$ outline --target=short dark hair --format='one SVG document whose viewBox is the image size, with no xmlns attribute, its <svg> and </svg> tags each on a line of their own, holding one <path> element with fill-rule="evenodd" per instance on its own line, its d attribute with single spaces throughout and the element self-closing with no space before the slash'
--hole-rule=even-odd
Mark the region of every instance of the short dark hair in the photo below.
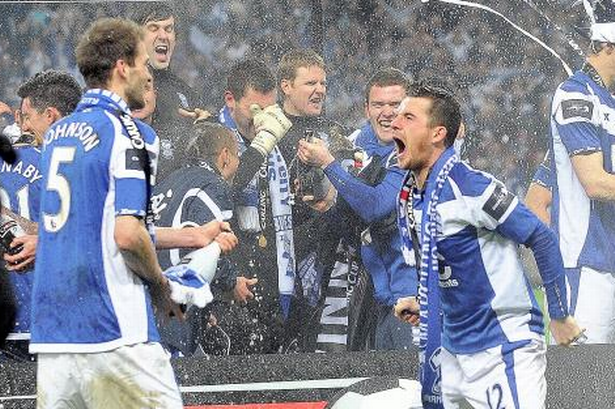
<svg viewBox="0 0 615 409">
<path fill-rule="evenodd" d="M 405 73 L 397 69 L 391 67 L 389 68 L 381 69 L 374 73 L 368 82 L 365 89 L 365 103 L 369 102 L 369 96 L 371 89 L 375 86 L 381 87 L 396 86 L 401 86 L 407 93 L 409 88 L 409 80 Z"/>
<path fill-rule="evenodd" d="M 55 107 L 63 117 L 73 112 L 80 100 L 82 92 L 81 86 L 73 76 L 66 72 L 54 70 L 46 70 L 38 73 L 21 84 L 17 91 L 17 95 L 22 99 L 29 98 L 31 104 L 34 109 L 40 113 L 48 107 Z"/>
<path fill-rule="evenodd" d="M 76 49 L 77 65 L 89 88 L 104 87 L 110 78 L 111 72 L 117 61 L 123 59 L 130 65 L 134 65 L 139 43 L 145 38 L 142 28 L 132 21 L 118 18 L 103 18 L 94 22 L 82 37 Z"/>
<path fill-rule="evenodd" d="M 446 128 L 447 132 L 446 138 L 444 142 L 446 147 L 452 146 L 458 133 L 461 122 L 461 109 L 458 101 L 452 91 L 440 83 L 436 82 L 420 82 L 412 85 L 409 91 L 409 96 L 426 98 L 430 99 L 432 103 L 429 114 L 430 118 L 430 126 L 442 126 Z"/>
<path fill-rule="evenodd" d="M 197 122 L 192 129 L 192 134 L 188 139 L 185 145 L 183 156 L 185 160 L 192 163 L 204 160 L 211 160 L 217 158 L 223 149 L 227 148 L 230 150 L 237 149 L 237 142 L 234 133 L 229 129 L 219 124 L 208 122 Z"/>
<path fill-rule="evenodd" d="M 142 26 L 150 22 L 165 20 L 174 17 L 176 21 L 177 17 L 172 3 L 167 1 L 153 2 L 138 2 L 133 4 L 130 11 L 127 13 L 129 18 L 136 23 Z"/>
<path fill-rule="evenodd" d="M 249 87 L 260 93 L 268 93 L 276 89 L 276 81 L 273 72 L 269 69 L 265 63 L 255 59 L 245 59 L 235 64 L 230 70 L 227 77 L 227 91 L 231 92 L 236 100 L 241 99 Z"/>
<path fill-rule="evenodd" d="M 326 71 L 326 67 L 323 57 L 311 49 L 294 49 L 283 55 L 278 66 L 278 84 L 280 84 L 282 80 L 289 80 L 293 81 L 296 77 L 297 70 L 301 67 L 307 68 L 313 66 L 317 66 Z"/>
</svg>

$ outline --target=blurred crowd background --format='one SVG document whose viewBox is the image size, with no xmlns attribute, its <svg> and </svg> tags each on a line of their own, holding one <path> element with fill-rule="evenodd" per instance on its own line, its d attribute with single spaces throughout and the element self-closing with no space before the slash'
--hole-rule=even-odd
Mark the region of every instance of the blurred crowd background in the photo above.
<svg viewBox="0 0 615 409">
<path fill-rule="evenodd" d="M 550 98 L 556 87 L 567 75 L 559 61 L 536 43 L 527 39 L 501 18 L 484 10 L 446 4 L 436 1 L 380 0 L 182 0 L 175 2 L 178 15 L 178 44 L 171 67 L 208 101 L 207 109 L 216 110 L 221 106 L 227 69 L 237 60 L 247 56 L 259 57 L 274 68 L 283 53 L 296 46 L 313 48 L 325 57 L 328 75 L 327 116 L 349 127 L 359 126 L 363 119 L 364 85 L 377 68 L 392 66 L 403 70 L 416 79 L 438 76 L 457 89 L 462 100 L 467 124 L 467 157 L 473 165 L 499 177 L 514 191 L 522 196 L 536 167 L 542 158 L 548 141 L 548 121 Z M 16 87 L 25 79 L 44 69 L 51 68 L 66 70 L 78 75 L 73 51 L 80 34 L 91 21 L 101 16 L 121 16 L 137 5 L 133 2 L 111 1 L 103 2 L 28 4 L 0 4 L 0 100 L 17 107 Z M 581 55 L 568 44 L 572 39 L 585 51 L 584 28 L 589 24 L 581 6 L 569 0 L 477 0 L 483 5 L 491 7 L 553 47 L 574 70 L 582 63 Z"/>
</svg>

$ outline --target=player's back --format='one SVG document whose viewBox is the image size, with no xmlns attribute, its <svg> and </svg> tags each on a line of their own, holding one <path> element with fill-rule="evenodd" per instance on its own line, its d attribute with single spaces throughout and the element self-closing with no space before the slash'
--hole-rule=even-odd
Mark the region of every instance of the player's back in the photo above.
<svg viewBox="0 0 615 409">
<path fill-rule="evenodd" d="M 0 195 L 2 205 L 17 214 L 29 220 L 37 222 L 38 218 L 40 186 L 42 175 L 39 169 L 40 153 L 40 149 L 32 145 L 26 144 L 18 144 L 14 146 L 17 157 L 16 162 L 12 165 L 0 160 L 0 178 L 1 182 Z"/>
<path fill-rule="evenodd" d="M 189 226 L 198 226 L 213 220 L 226 221 L 230 220 L 233 214 L 230 188 L 218 173 L 206 163 L 201 166 L 195 166 L 185 167 L 175 171 L 155 186 L 152 197 L 152 208 L 155 214 L 157 227 L 174 227 L 179 228 Z M 171 249 L 158 252 L 160 265 L 164 269 L 177 264 L 180 260 L 190 250 Z"/>
<path fill-rule="evenodd" d="M 140 162 L 138 147 L 144 144 L 133 141 L 118 118 L 119 110 L 127 111 L 126 105 L 116 96 L 99 94 L 89 91 L 82 100 L 74 114 L 58 122 L 46 133 L 41 161 L 44 189 L 41 195 L 41 216 L 33 302 L 32 351 L 37 352 L 96 352 L 158 338 L 153 324 L 151 307 L 141 279 L 128 270 L 114 239 L 115 219 L 117 215 L 144 216 L 146 199 L 144 178 Z M 155 135 L 148 128 L 144 128 L 146 145 L 155 143 Z"/>
<path fill-rule="evenodd" d="M 542 315 L 520 262 L 516 242 L 525 242 L 538 221 L 501 183 L 489 175 L 475 170 L 460 162 L 452 170 L 441 194 L 437 210 L 441 218 L 442 235 L 438 240 L 438 252 L 444 259 L 447 267 L 440 272 L 439 287 L 444 315 L 442 344 L 452 353 L 474 353 L 497 345 L 537 338 L 543 334 Z"/>
<path fill-rule="evenodd" d="M 38 222 L 40 186 L 42 175 L 39 169 L 40 151 L 37 147 L 27 144 L 18 144 L 14 146 L 17 157 L 16 162 L 12 165 L 0 160 L 0 198 L 2 205 L 18 215 L 32 221 Z M 17 317 L 15 326 L 8 338 L 12 340 L 29 339 L 31 295 L 33 282 L 32 269 L 10 274 L 11 281 L 13 285 L 17 302 Z"/>
</svg>

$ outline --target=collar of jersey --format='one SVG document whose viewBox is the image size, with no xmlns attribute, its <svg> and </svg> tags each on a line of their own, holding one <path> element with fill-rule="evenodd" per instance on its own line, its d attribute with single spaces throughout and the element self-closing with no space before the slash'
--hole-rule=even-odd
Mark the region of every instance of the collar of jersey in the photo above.
<svg viewBox="0 0 615 409">
<path fill-rule="evenodd" d="M 89 89 L 83 96 L 76 110 L 82 110 L 95 107 L 111 111 L 120 111 L 132 115 L 131 111 L 126 101 L 117 94 L 111 91 L 102 89 Z"/>
<path fill-rule="evenodd" d="M 583 66 L 581 70 L 587 75 L 597 84 L 602 87 L 606 89 L 607 88 L 602 78 L 595 68 L 590 64 L 586 62 Z"/>
<path fill-rule="evenodd" d="M 416 194 L 423 196 L 427 190 L 428 186 L 433 183 L 435 183 L 435 180 L 439 175 L 442 168 L 446 163 L 451 156 L 455 155 L 454 147 L 450 146 L 452 147 L 447 148 L 428 171 L 428 172 L 423 188 L 419 190 L 415 182 L 415 188 Z"/>
</svg>

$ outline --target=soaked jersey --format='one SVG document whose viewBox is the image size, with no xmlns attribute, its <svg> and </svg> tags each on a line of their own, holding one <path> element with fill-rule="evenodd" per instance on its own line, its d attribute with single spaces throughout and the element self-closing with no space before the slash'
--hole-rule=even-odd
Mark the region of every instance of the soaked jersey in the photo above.
<svg viewBox="0 0 615 409">
<path fill-rule="evenodd" d="M 444 314 L 442 344 L 449 352 L 466 354 L 481 351 L 497 345 L 540 337 L 543 333 L 542 313 L 535 299 L 529 282 L 525 275 L 517 253 L 517 243 L 525 243 L 540 222 L 515 196 L 508 192 L 502 184 L 491 176 L 473 169 L 463 163 L 458 163 L 452 169 L 440 195 L 437 211 L 440 217 L 442 235 L 437 238 L 437 249 L 446 266 L 439 274 L 439 286 L 442 310 Z M 429 198 L 415 194 L 415 208 L 424 210 Z"/>
<path fill-rule="evenodd" d="M 583 71 L 579 71 L 559 86 L 553 98 L 551 115 L 552 151 L 551 169 L 555 176 L 554 180 L 552 214 L 553 226 L 559 237 L 560 245 L 565 267 L 572 268 L 586 266 L 601 271 L 615 272 L 615 203 L 611 201 L 599 201 L 590 199 L 586 194 L 572 166 L 571 157 L 599 152 L 603 153 L 603 167 L 606 172 L 613 174 L 615 166 L 614 148 L 615 136 L 615 100 L 606 88 L 598 84 L 602 81 L 589 65 Z"/>
<path fill-rule="evenodd" d="M 3 205 L 13 212 L 27 219 L 38 222 L 38 218 L 41 174 L 39 170 L 40 150 L 32 145 L 14 145 L 17 156 L 17 160 L 13 165 L 0 161 L 0 200 Z M 18 307 L 15 327 L 7 339 L 13 340 L 30 339 L 30 316 L 31 294 L 33 282 L 33 268 L 26 272 L 11 272 L 10 276 L 15 292 Z"/>
<path fill-rule="evenodd" d="M 136 120 L 137 133 L 131 125 L 120 122 L 120 113 L 131 114 L 127 104 L 118 95 L 97 89 L 86 92 L 74 113 L 53 125 L 45 134 L 40 168 L 43 175 L 40 208 L 41 213 L 33 293 L 32 334 L 30 349 L 31 353 L 83 353 L 109 351 L 120 346 L 159 340 L 148 291 L 140 278 L 128 268 L 114 239 L 115 217 L 125 215 L 140 217 L 146 216 L 149 190 L 141 154 L 147 149 L 151 171 L 155 173 L 158 148 L 158 138 L 150 127 Z"/>
<path fill-rule="evenodd" d="M 172 173 L 163 181 L 156 186 L 152 198 L 152 209 L 155 215 L 157 226 L 178 228 L 190 226 L 199 226 L 213 220 L 224 221 L 230 220 L 232 216 L 232 204 L 229 187 L 219 174 L 206 164 L 202 166 L 195 166 L 178 170 Z M 163 270 L 173 265 L 178 264 L 182 257 L 191 250 L 172 249 L 159 251 L 159 261 Z"/>
</svg>

